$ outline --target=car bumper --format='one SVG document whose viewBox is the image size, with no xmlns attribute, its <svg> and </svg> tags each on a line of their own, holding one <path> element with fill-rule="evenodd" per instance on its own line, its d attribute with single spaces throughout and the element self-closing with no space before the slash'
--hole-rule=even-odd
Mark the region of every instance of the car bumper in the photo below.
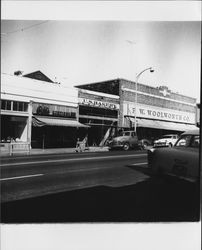
<svg viewBox="0 0 202 250">
<path fill-rule="evenodd" d="M 123 145 L 112 145 L 108 147 L 111 149 L 122 149 L 123 147 Z"/>
<path fill-rule="evenodd" d="M 154 147 L 155 148 L 168 147 L 169 147 L 169 144 L 154 144 L 153 148 Z"/>
</svg>

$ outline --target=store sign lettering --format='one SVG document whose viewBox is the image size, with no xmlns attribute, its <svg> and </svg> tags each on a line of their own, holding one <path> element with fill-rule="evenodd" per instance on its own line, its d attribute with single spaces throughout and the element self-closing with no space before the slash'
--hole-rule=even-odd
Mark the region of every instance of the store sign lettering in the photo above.
<svg viewBox="0 0 202 250">
<path fill-rule="evenodd" d="M 135 116 L 142 118 L 155 119 L 171 121 L 177 122 L 190 123 L 195 123 L 195 113 L 191 113 L 178 111 L 173 111 L 168 109 L 158 108 L 148 108 L 144 106 L 140 106 L 140 104 L 137 108 L 137 114 L 135 114 L 135 109 L 134 105 L 130 104 L 125 104 L 124 109 L 124 115 L 128 115 Z"/>
<path fill-rule="evenodd" d="M 38 106 L 36 111 L 37 115 L 49 115 L 49 107 L 48 106 L 44 106 L 40 105 L 41 106 Z"/>
<path fill-rule="evenodd" d="M 80 98 L 79 101 L 80 104 L 85 105 L 97 107 L 101 108 L 112 109 L 119 109 L 119 105 L 117 104 L 110 103 L 97 100 L 86 99 L 84 98 L 85 99 Z"/>
<path fill-rule="evenodd" d="M 72 118 L 76 118 L 76 112 L 72 112 L 56 111 L 50 111 L 50 108 L 46 105 L 39 105 L 36 110 L 36 114 L 39 115 L 49 116 L 60 117 Z"/>
</svg>

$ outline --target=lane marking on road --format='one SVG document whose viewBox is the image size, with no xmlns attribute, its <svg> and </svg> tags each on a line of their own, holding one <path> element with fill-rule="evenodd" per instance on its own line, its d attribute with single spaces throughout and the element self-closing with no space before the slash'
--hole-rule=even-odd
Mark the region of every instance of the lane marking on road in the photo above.
<svg viewBox="0 0 202 250">
<path fill-rule="evenodd" d="M 112 167 L 106 166 L 108 167 L 104 167 L 100 168 L 100 167 L 91 168 L 85 169 L 87 168 L 71 169 L 70 169 L 64 172 L 59 172 L 53 174 L 56 174 L 70 173 L 83 172 L 87 172 L 89 171 L 100 170 L 114 168 L 114 166 Z M 34 174 L 34 175 L 18 176 L 6 178 L 0 179 L 0 181 L 12 180 L 19 179 L 35 177 L 44 176 L 47 174 Z M 144 163 L 140 163 L 130 164 L 131 165 L 147 165 L 147 162 L 142 162 Z"/>
<path fill-rule="evenodd" d="M 4 178 L 0 179 L 0 181 L 4 181 L 18 179 L 29 178 L 42 176 L 45 174 L 37 174 L 33 175 L 19 176 L 14 177 Z"/>
<path fill-rule="evenodd" d="M 147 156 L 147 154 L 139 154 L 135 155 L 117 155 L 109 156 L 91 157 L 75 158 L 67 159 L 63 159 L 51 160 L 47 160 L 37 161 L 27 162 L 11 163 L 1 164 L 1 166 L 9 166 L 26 165 L 34 164 L 51 163 L 65 162 L 76 161 L 93 160 L 107 159 L 120 158 L 135 158 Z"/>
<path fill-rule="evenodd" d="M 144 163 L 138 163 L 130 164 L 131 166 L 138 165 L 148 165 L 148 163 L 146 162 L 142 162 Z"/>
</svg>

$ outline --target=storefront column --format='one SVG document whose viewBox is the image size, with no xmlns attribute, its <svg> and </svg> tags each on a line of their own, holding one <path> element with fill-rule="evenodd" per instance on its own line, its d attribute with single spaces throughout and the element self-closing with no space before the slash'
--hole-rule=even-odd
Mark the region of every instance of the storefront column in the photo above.
<svg viewBox="0 0 202 250">
<path fill-rule="evenodd" d="M 31 146 L 31 140 L 32 126 L 32 102 L 30 102 L 28 106 L 28 112 L 27 127 L 27 142 L 29 142 Z"/>
</svg>

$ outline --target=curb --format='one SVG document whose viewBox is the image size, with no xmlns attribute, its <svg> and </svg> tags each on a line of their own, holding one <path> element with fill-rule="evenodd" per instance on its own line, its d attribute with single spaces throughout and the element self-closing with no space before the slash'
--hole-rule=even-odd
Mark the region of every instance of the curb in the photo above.
<svg viewBox="0 0 202 250">
<path fill-rule="evenodd" d="M 3 157 L 7 157 L 8 156 L 10 157 L 19 155 L 41 155 L 56 154 L 73 153 L 78 153 L 95 152 L 104 152 L 109 151 L 109 148 L 107 147 L 90 147 L 84 151 L 80 152 L 76 152 L 76 149 L 74 148 L 66 148 L 48 149 L 31 149 L 30 153 L 24 152 L 17 152 L 15 153 L 11 156 L 9 154 L 9 152 L 1 152 L 1 156 Z"/>
</svg>

